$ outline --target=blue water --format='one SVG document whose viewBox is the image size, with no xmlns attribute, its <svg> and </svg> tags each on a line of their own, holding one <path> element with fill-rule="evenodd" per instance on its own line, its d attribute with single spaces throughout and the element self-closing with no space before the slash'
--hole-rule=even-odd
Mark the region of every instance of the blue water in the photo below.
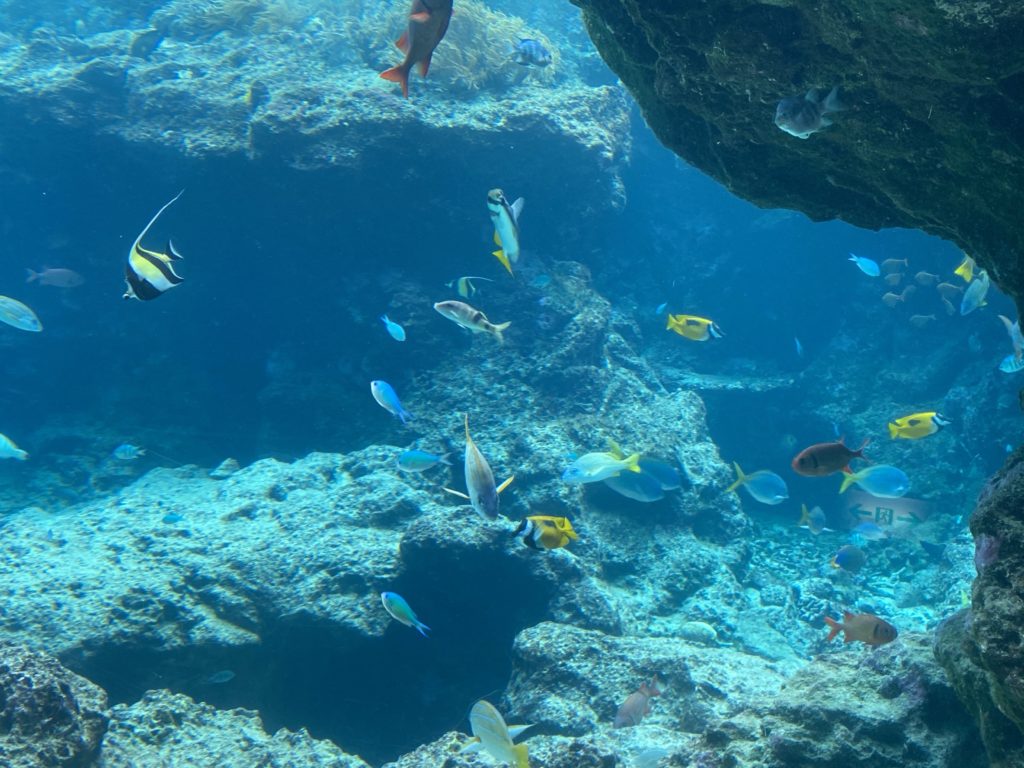
<svg viewBox="0 0 1024 768">
<path fill-rule="evenodd" d="M 942 450 L 895 454 L 953 531 L 986 476 L 997 469 L 1020 433 L 1005 429 L 1015 416 L 1018 380 L 995 369 L 1010 348 L 997 314 L 1015 317 L 1014 305 L 993 288 L 988 307 L 967 317 L 949 316 L 921 289 L 911 303 L 892 311 L 879 300 L 888 289 L 847 262 L 849 251 L 875 259 L 908 258 L 910 275 L 922 269 L 948 279 L 963 255 L 953 244 L 910 230 L 865 231 L 840 222 L 813 223 L 798 212 L 759 210 L 686 165 L 658 144 L 633 106 L 622 205 L 597 212 L 574 205 L 582 196 L 566 188 L 559 144 L 510 144 L 497 154 L 476 152 L 469 168 L 418 151 L 415 127 L 393 143 L 369 146 L 359 167 L 299 170 L 273 158 L 194 157 L 25 114 L 6 114 L 0 129 L 0 292 L 30 304 L 45 325 L 40 335 L 0 326 L 0 430 L 31 453 L 31 461 L 0 464 L 4 516 L 42 499 L 80 502 L 110 491 L 154 466 L 215 465 L 230 455 L 244 465 L 268 456 L 290 461 L 316 451 L 341 453 L 409 440 L 369 397 L 369 380 L 381 378 L 408 396 L 448 355 L 462 355 L 467 376 L 480 362 L 429 305 L 451 295 L 443 285 L 462 274 L 483 274 L 482 297 L 514 291 L 493 257 L 484 193 L 499 183 L 511 197 L 525 196 L 523 280 L 542 293 L 558 261 L 577 261 L 590 271 L 594 290 L 639 331 L 636 346 L 667 389 L 696 387 L 705 400 L 709 431 L 724 461 L 787 473 L 790 498 L 839 514 L 834 490 L 788 472 L 798 449 L 843 435 L 852 448 L 871 437 L 878 461 L 906 448 L 889 444 L 883 422 L 860 420 L 875 408 L 894 416 L 937 407 L 955 420 Z M 22 37 L 45 25 L 68 35 L 144 25 L 165 2 L 120 5 L 0 2 L 5 29 Z M 151 303 L 122 300 L 124 263 L 133 238 L 159 207 L 183 188 L 184 196 L 165 213 L 146 242 L 156 248 L 170 236 L 183 256 L 184 284 Z M 520 2 L 499 4 L 557 39 L 568 71 L 591 86 L 617 82 L 593 51 L 572 7 Z M 665 302 L 669 310 L 712 317 L 726 337 L 697 345 L 668 332 L 654 309 Z M 332 704 L 316 699 L 270 711 L 270 722 L 332 734 Z M 542 305 L 526 292 L 506 295 L 491 320 L 513 320 L 506 346 L 521 345 Z M 316 688 L 318 664 L 331 665 L 331 650 L 303 646 L 282 662 L 301 688 Z M 111 451 L 125 441 L 150 449 L 121 480 L 90 482 Z M 71 268 L 85 277 L 83 286 L 64 289 L 25 283 L 25 268 Z M 500 688 L 508 673 L 508 648 L 480 652 L 487 680 Z M 541 605 L 519 606 L 495 632 L 511 633 L 544 617 Z M 441 733 L 442 724 L 428 718 L 395 744 L 406 750 Z M 760 522 L 794 522 L 792 509 L 768 509 L 743 498 L 746 511 Z M 901 378 L 939 357 L 939 372 L 910 394 Z M 461 436 L 429 436 L 425 450 L 461 452 Z M 440 84 L 412 77 L 414 99 L 443 98 Z M 409 332 L 407 342 L 393 342 L 377 318 L 386 312 Z M 531 92 L 519 87 L 503 94 L 510 117 Z M 440 698 L 452 664 L 425 683 Z M 366 738 L 368 755 L 394 757 L 394 749 Z M 382 707 L 371 703 L 358 723 L 369 730 Z M 909 325 L 912 314 L 936 315 L 923 329 Z M 388 653 L 367 648 L 365 657 L 385 666 Z M 138 687 L 135 680 L 113 695 L 127 699 Z M 738 382 L 732 390 L 713 385 L 720 380 Z M 219 691 L 192 691 L 215 701 Z M 291 666 L 302 654 L 312 665 Z"/>
</svg>

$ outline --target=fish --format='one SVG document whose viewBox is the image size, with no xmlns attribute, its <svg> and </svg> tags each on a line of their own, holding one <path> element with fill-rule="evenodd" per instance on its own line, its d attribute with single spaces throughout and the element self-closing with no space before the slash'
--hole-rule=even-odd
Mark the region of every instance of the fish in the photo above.
<svg viewBox="0 0 1024 768">
<path fill-rule="evenodd" d="M 685 338 L 696 341 L 705 341 L 711 338 L 723 338 L 724 334 L 718 325 L 710 319 L 691 315 L 679 314 L 674 315 L 668 314 L 667 319 L 666 330 L 671 330 Z"/>
<path fill-rule="evenodd" d="M 513 534 L 514 537 L 521 537 L 525 545 L 531 548 L 550 550 L 564 547 L 571 541 L 578 539 L 578 535 L 573 528 L 568 518 L 542 515 L 533 515 L 522 520 Z"/>
<path fill-rule="evenodd" d="M 891 439 L 919 439 L 936 433 L 953 422 L 935 410 L 930 412 L 919 412 L 897 418 L 888 423 L 889 435 Z"/>
<path fill-rule="evenodd" d="M 166 524 L 174 524 L 183 520 L 185 518 L 181 514 L 172 512 L 167 514 L 162 517 L 162 522 Z"/>
<path fill-rule="evenodd" d="M 942 282 L 935 287 L 942 297 L 949 300 L 955 300 L 960 298 L 964 291 L 964 287 L 957 286 L 947 282 Z"/>
<path fill-rule="evenodd" d="M 892 273 L 886 275 L 884 279 L 886 283 L 890 286 L 895 286 L 899 285 L 903 278 L 902 273 Z"/>
<path fill-rule="evenodd" d="M 655 479 L 663 490 L 675 490 L 680 488 L 682 484 L 679 472 L 672 464 L 661 460 L 648 457 L 644 457 L 637 461 L 643 475 Z"/>
<path fill-rule="evenodd" d="M 6 296 L 0 296 L 0 321 L 17 329 L 32 332 L 41 332 L 43 327 L 39 319 L 31 308 L 21 302 Z"/>
<path fill-rule="evenodd" d="M 990 280 L 986 270 L 981 270 L 977 278 L 968 285 L 965 291 L 961 302 L 960 313 L 962 316 L 966 316 L 977 309 L 986 305 L 986 296 L 990 286 Z"/>
<path fill-rule="evenodd" d="M 1005 315 L 997 315 L 1006 329 L 1011 341 L 1014 352 L 1014 356 L 1019 359 L 1024 355 L 1024 337 L 1021 332 L 1019 321 L 1011 322 Z"/>
<path fill-rule="evenodd" d="M 868 541 L 877 541 L 888 537 L 888 532 L 876 523 L 872 521 L 863 521 L 853 528 L 852 533 Z"/>
<path fill-rule="evenodd" d="M 650 701 L 653 697 L 660 696 L 662 692 L 659 686 L 658 676 L 654 675 L 649 683 L 642 683 L 636 691 L 628 696 L 618 710 L 613 723 L 613 728 L 619 728 L 636 726 L 640 724 L 645 716 L 651 713 Z"/>
<path fill-rule="evenodd" d="M 551 53 L 538 39 L 522 38 L 513 46 L 514 62 L 525 66 L 548 67 L 554 60 Z"/>
<path fill-rule="evenodd" d="M 39 272 L 30 269 L 26 269 L 27 275 L 26 283 L 38 282 L 41 285 L 52 286 L 62 288 L 69 288 L 81 286 L 84 282 L 84 278 L 79 274 L 72 270 L 64 268 L 45 268 Z"/>
<path fill-rule="evenodd" d="M 408 472 L 423 472 L 439 464 L 451 465 L 447 455 L 439 455 L 419 450 L 412 449 L 402 452 L 399 457 L 397 462 L 400 470 Z"/>
<path fill-rule="evenodd" d="M 849 465 L 853 458 L 863 458 L 863 450 L 870 442 L 867 438 L 856 451 L 852 451 L 846 446 L 841 436 L 837 441 L 833 442 L 815 444 L 801 451 L 792 461 L 791 465 L 793 470 L 798 474 L 810 477 L 822 477 L 839 471 L 851 473 Z"/>
<path fill-rule="evenodd" d="M 495 337 L 499 343 L 503 343 L 503 332 L 510 326 L 511 321 L 498 324 L 491 323 L 483 312 L 465 303 L 453 300 L 434 303 L 433 307 L 439 314 L 460 326 L 474 333 L 489 333 Z"/>
<path fill-rule="evenodd" d="M 463 276 L 445 284 L 448 288 L 454 288 L 461 297 L 466 298 L 472 297 L 478 290 L 472 281 L 475 280 L 481 280 L 493 282 L 491 279 L 477 276 Z"/>
<path fill-rule="evenodd" d="M 391 82 L 399 83 L 405 98 L 409 96 L 408 81 L 409 73 L 414 65 L 418 65 L 420 75 L 425 78 L 428 72 L 433 52 L 446 34 L 452 14 L 453 0 L 413 0 L 409 16 L 407 29 L 394 44 L 406 55 L 402 63 L 379 74 L 380 77 Z"/>
<path fill-rule="evenodd" d="M 12 458 L 20 461 L 24 461 L 28 459 L 29 455 L 25 450 L 21 449 L 9 438 L 6 435 L 0 434 L 0 459 L 5 459 Z"/>
<path fill-rule="evenodd" d="M 826 640 L 833 641 L 841 630 L 844 634 L 844 643 L 859 641 L 871 646 L 879 646 L 894 641 L 898 635 L 898 631 L 894 626 L 874 615 L 865 613 L 855 614 L 844 611 L 842 623 L 826 616 L 824 620 L 831 630 Z"/>
<path fill-rule="evenodd" d="M 501 188 L 495 188 L 488 191 L 487 205 L 494 228 L 493 242 L 500 248 L 492 253 L 512 276 L 511 264 L 517 263 L 520 253 L 520 236 L 518 220 L 525 203 L 522 197 L 509 204 Z"/>
<path fill-rule="evenodd" d="M 936 285 L 939 280 L 939 275 L 926 272 L 927 271 L 920 271 L 915 274 L 915 279 L 918 284 L 925 286 Z"/>
<path fill-rule="evenodd" d="M 849 261 L 854 262 L 861 271 L 865 274 L 872 277 L 876 277 L 880 275 L 880 268 L 877 262 L 869 258 L 858 256 L 849 252 Z"/>
<path fill-rule="evenodd" d="M 209 676 L 205 682 L 209 684 L 217 685 L 224 684 L 231 681 L 236 677 L 236 673 L 231 670 L 221 670 Z"/>
<path fill-rule="evenodd" d="M 406 334 L 405 330 L 400 324 L 396 323 L 388 318 L 387 313 L 379 317 L 390 336 L 397 341 L 406 341 Z"/>
<path fill-rule="evenodd" d="M 617 493 L 628 498 L 645 503 L 651 503 L 664 498 L 665 491 L 658 479 L 646 473 L 621 472 L 616 475 L 603 479 L 603 483 Z"/>
<path fill-rule="evenodd" d="M 849 572 L 854 573 L 860 570 L 866 562 L 866 554 L 857 546 L 848 544 L 841 547 L 831 561 L 831 565 L 835 568 L 845 570 Z"/>
<path fill-rule="evenodd" d="M 942 297 L 941 301 L 947 315 L 951 316 L 956 314 L 957 310 L 955 306 L 948 298 Z"/>
<path fill-rule="evenodd" d="M 862 489 L 873 496 L 880 498 L 900 498 L 908 492 L 910 487 L 910 480 L 903 471 L 891 465 L 878 464 L 863 468 L 854 473 L 845 475 L 841 484 L 840 493 L 844 493 L 851 484 L 855 484 Z"/>
<path fill-rule="evenodd" d="M 934 314 L 930 315 L 923 315 L 917 314 L 911 316 L 909 319 L 910 324 L 917 328 L 924 328 L 930 323 L 936 320 L 936 316 Z"/>
<path fill-rule="evenodd" d="M 126 290 L 122 298 L 146 301 L 156 299 L 168 290 L 181 284 L 184 280 L 174 270 L 173 262 L 183 258 L 175 249 L 172 242 L 168 240 L 166 253 L 154 251 L 142 247 L 141 242 L 150 229 L 165 210 L 180 198 L 184 189 L 162 206 L 139 234 L 131 246 L 125 268 Z"/>
<path fill-rule="evenodd" d="M 378 404 L 390 413 L 401 420 L 404 426 L 408 420 L 413 418 L 412 414 L 403 407 L 395 391 L 391 385 L 384 381 L 379 380 L 375 380 L 370 383 L 372 395 Z"/>
<path fill-rule="evenodd" d="M 465 430 L 466 444 L 464 464 L 464 474 L 468 495 L 445 487 L 446 492 L 469 500 L 472 507 L 485 520 L 495 520 L 499 513 L 499 494 L 508 487 L 514 479 L 514 474 L 496 488 L 492 470 L 488 463 L 471 438 L 468 425 L 468 414 L 465 414 Z"/>
<path fill-rule="evenodd" d="M 146 454 L 146 449 L 130 444 L 125 443 L 118 446 L 113 450 L 112 455 L 117 459 L 123 461 L 132 461 L 138 459 Z"/>
<path fill-rule="evenodd" d="M 470 725 L 474 738 L 460 749 L 460 753 L 471 753 L 483 750 L 500 763 L 511 765 L 515 768 L 529 768 L 528 748 L 526 744 L 515 744 L 513 740 L 532 726 L 528 725 L 508 726 L 496 708 L 485 700 L 479 700 L 472 706 L 469 717 Z"/>
<path fill-rule="evenodd" d="M 798 523 L 799 527 L 807 528 L 812 534 L 817 535 L 823 532 L 833 530 L 826 527 L 827 518 L 821 507 L 816 506 L 809 511 L 804 503 L 801 506 L 801 517 Z"/>
<path fill-rule="evenodd" d="M 581 456 L 571 463 L 564 471 L 561 479 L 568 484 L 583 484 L 599 482 L 625 471 L 638 473 L 642 471 L 639 465 L 640 453 L 634 453 L 626 458 L 615 452 L 591 452 Z"/>
<path fill-rule="evenodd" d="M 999 370 L 1005 373 L 1015 373 L 1024 370 L 1024 358 L 1019 358 L 1013 354 L 1009 354 L 1003 359 L 998 366 Z M 1022 403 L 1022 408 L 1024 408 L 1024 403 Z"/>
<path fill-rule="evenodd" d="M 783 99 L 778 103 L 774 119 L 775 125 L 785 132 L 797 138 L 804 139 L 832 124 L 831 120 L 825 115 L 845 109 L 840 100 L 837 85 L 823 98 L 819 89 L 812 89 L 803 96 L 796 96 Z"/>
<path fill-rule="evenodd" d="M 965 283 L 971 283 L 976 263 L 973 259 L 965 254 L 964 258 L 958 267 L 954 270 L 954 274 L 960 277 L 964 280 Z"/>
<path fill-rule="evenodd" d="M 734 467 L 738 478 L 726 489 L 727 493 L 735 490 L 741 486 L 748 492 L 751 497 L 762 503 L 770 505 L 776 505 L 788 498 L 788 489 L 784 480 L 778 475 L 767 470 L 760 470 L 747 475 L 743 473 L 738 463 L 734 462 Z"/>
<path fill-rule="evenodd" d="M 403 597 L 393 592 L 381 592 L 380 596 L 383 605 L 388 614 L 403 625 L 416 629 L 422 636 L 428 637 L 427 632 L 430 628 L 421 622 Z"/>
<path fill-rule="evenodd" d="M 667 301 L 658 305 L 655 309 L 655 316 L 659 316 L 666 312 L 667 306 Z"/>
<path fill-rule="evenodd" d="M 803 358 L 804 354 L 804 349 L 798 337 L 794 337 L 795 349 L 798 358 Z"/>
<path fill-rule="evenodd" d="M 891 258 L 883 261 L 881 264 L 882 269 L 887 272 L 894 272 L 908 267 L 909 263 L 908 259 L 895 259 Z"/>
<path fill-rule="evenodd" d="M 890 292 L 886 292 L 882 297 L 882 300 L 885 305 L 890 308 L 894 308 L 899 303 L 904 301 L 904 296 Z"/>
</svg>

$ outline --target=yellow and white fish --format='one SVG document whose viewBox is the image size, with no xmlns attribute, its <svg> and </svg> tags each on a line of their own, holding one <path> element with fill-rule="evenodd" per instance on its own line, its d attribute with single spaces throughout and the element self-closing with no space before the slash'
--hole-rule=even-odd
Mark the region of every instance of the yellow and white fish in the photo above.
<svg viewBox="0 0 1024 768">
<path fill-rule="evenodd" d="M 513 536 L 522 538 L 524 544 L 530 548 L 551 550 L 566 547 L 571 540 L 577 540 L 578 536 L 568 518 L 543 515 L 534 515 L 524 519 L 514 532 Z"/>
<path fill-rule="evenodd" d="M 465 428 L 466 444 L 464 464 L 465 479 L 468 495 L 448 488 L 443 488 L 447 492 L 468 500 L 475 511 L 484 519 L 495 520 L 499 513 L 499 494 L 515 479 L 513 474 L 499 486 L 495 485 L 493 473 L 488 463 L 471 438 L 468 426 L 468 413 L 465 418 Z"/>
<path fill-rule="evenodd" d="M 471 728 L 474 738 L 462 748 L 461 753 L 471 753 L 483 750 L 500 763 L 511 765 L 517 768 L 529 768 L 528 749 L 526 744 L 515 745 L 513 740 L 530 727 L 530 725 L 507 726 L 503 718 L 494 706 L 483 699 L 473 705 L 469 717 Z"/>
<path fill-rule="evenodd" d="M 141 242 L 161 214 L 182 195 L 184 190 L 159 209 L 135 240 L 130 250 L 125 268 L 126 289 L 123 298 L 128 299 L 133 298 L 145 301 L 157 298 L 165 292 L 183 282 L 183 278 L 175 273 L 172 262 L 183 259 L 168 239 L 166 254 L 141 247 Z"/>
<path fill-rule="evenodd" d="M 454 288 L 462 298 L 471 298 L 478 290 L 472 281 L 479 280 L 494 282 L 491 279 L 478 276 L 463 276 L 446 283 L 446 287 Z"/>
<path fill-rule="evenodd" d="M 514 203 L 509 204 L 503 192 L 500 188 L 489 190 L 487 204 L 494 229 L 494 242 L 500 248 L 492 253 L 502 264 L 511 276 L 512 272 L 511 264 L 516 263 L 519 257 L 520 251 L 519 229 L 518 220 L 524 205 L 524 198 L 518 198 Z"/>
<path fill-rule="evenodd" d="M 669 314 L 667 318 L 666 330 L 671 330 L 685 338 L 697 341 L 705 341 L 711 338 L 722 338 L 724 335 L 716 323 L 709 319 L 691 315 L 679 314 L 673 315 Z"/>
</svg>

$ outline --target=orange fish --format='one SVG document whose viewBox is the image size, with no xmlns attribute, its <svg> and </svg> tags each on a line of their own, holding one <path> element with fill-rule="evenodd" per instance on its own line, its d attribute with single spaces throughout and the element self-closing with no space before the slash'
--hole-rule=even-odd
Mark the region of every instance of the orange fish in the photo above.
<svg viewBox="0 0 1024 768">
<path fill-rule="evenodd" d="M 413 0 L 412 6 L 408 21 L 408 29 L 396 42 L 396 46 L 406 54 L 405 60 L 399 65 L 380 73 L 380 78 L 401 84 L 403 95 L 408 99 L 408 76 L 412 66 L 418 64 L 421 76 L 426 77 L 434 50 L 446 34 L 452 14 L 452 0 L 421 0 Z"/>
<path fill-rule="evenodd" d="M 614 729 L 639 725 L 644 717 L 651 712 L 650 699 L 656 696 L 660 696 L 662 692 L 658 685 L 658 678 L 655 674 L 649 683 L 642 683 L 638 690 L 628 696 L 617 712 L 613 725 Z"/>
<path fill-rule="evenodd" d="M 843 612 L 843 622 L 838 622 L 827 616 L 823 619 L 831 630 L 827 640 L 832 641 L 840 631 L 844 632 L 844 642 L 860 641 L 870 646 L 879 646 L 891 642 L 897 638 L 898 632 L 894 626 L 874 615 L 865 613 L 855 614 Z"/>
<path fill-rule="evenodd" d="M 805 476 L 825 476 L 840 471 L 851 474 L 849 464 L 853 458 L 864 458 L 862 452 L 869 442 L 866 438 L 860 447 L 855 451 L 850 450 L 844 443 L 842 438 L 835 442 L 815 444 L 801 451 L 792 461 L 792 469 L 798 474 Z"/>
</svg>

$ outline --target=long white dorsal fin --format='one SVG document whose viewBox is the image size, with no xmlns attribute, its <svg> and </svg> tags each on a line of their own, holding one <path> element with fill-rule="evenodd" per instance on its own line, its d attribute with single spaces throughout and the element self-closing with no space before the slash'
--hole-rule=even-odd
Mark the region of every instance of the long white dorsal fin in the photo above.
<svg viewBox="0 0 1024 768">
<path fill-rule="evenodd" d="M 483 746 L 478 737 L 474 737 L 460 749 L 460 753 L 465 754 L 479 752 Z"/>
<path fill-rule="evenodd" d="M 132 253 L 138 247 L 142 239 L 164 211 L 172 204 L 178 200 L 185 190 L 183 189 L 178 194 L 159 209 L 135 240 L 132 247 Z"/>
<path fill-rule="evenodd" d="M 511 204 L 510 208 L 514 220 L 518 223 L 518 219 L 522 211 L 525 204 L 524 198 L 520 197 Z"/>
<path fill-rule="evenodd" d="M 507 728 L 510 738 L 514 739 L 533 726 L 533 724 L 529 724 L 525 725 L 511 725 L 507 726 Z"/>
<path fill-rule="evenodd" d="M 444 487 L 443 490 L 449 493 L 467 500 L 471 500 L 469 496 L 458 491 Z"/>
</svg>

